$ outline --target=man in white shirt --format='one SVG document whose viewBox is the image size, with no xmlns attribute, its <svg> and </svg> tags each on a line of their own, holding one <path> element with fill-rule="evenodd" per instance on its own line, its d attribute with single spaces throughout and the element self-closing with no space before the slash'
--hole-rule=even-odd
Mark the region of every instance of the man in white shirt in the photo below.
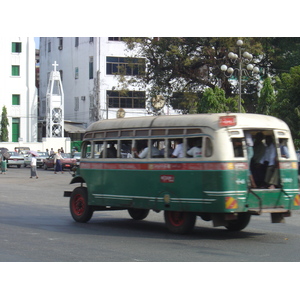
<svg viewBox="0 0 300 300">
<path fill-rule="evenodd" d="M 276 167 L 276 158 L 277 154 L 276 152 L 276 148 L 274 144 L 272 136 L 266 136 L 265 140 L 267 145 L 265 152 L 260 162 L 262 164 L 267 165 L 267 168 L 265 178 L 265 182 L 268 186 L 270 188 L 275 188 L 275 185 L 279 184 L 278 183 L 278 171 L 277 173 L 275 169 Z"/>
<path fill-rule="evenodd" d="M 184 157 L 184 155 L 183 144 L 182 139 L 177 139 L 175 143 L 176 143 L 175 149 L 174 150 L 172 154 L 173 159 L 174 157 L 176 158 L 180 158 Z"/>
<path fill-rule="evenodd" d="M 194 157 L 202 157 L 202 147 L 201 149 L 202 142 L 201 138 L 197 138 L 194 142 L 193 148 L 192 146 L 187 152 L 188 156 L 196 158 Z"/>
</svg>

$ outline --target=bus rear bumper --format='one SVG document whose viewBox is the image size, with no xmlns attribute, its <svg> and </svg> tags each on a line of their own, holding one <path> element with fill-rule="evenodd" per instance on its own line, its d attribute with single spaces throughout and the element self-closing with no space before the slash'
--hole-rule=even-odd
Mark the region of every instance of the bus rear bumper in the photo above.
<svg viewBox="0 0 300 300">
<path fill-rule="evenodd" d="M 261 209 L 252 209 L 248 210 L 249 213 L 253 215 L 259 215 L 263 213 L 270 213 L 271 215 L 271 222 L 274 223 L 285 223 L 284 217 L 290 217 L 291 215 L 291 211 L 287 209 L 281 208 L 263 208 Z"/>
</svg>

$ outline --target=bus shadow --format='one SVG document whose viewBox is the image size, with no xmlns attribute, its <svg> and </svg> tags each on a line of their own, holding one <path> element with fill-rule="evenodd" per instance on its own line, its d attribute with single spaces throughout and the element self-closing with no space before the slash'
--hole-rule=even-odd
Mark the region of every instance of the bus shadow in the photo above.
<svg viewBox="0 0 300 300">
<path fill-rule="evenodd" d="M 150 238 L 164 238 L 179 240 L 196 240 L 200 239 L 211 240 L 223 240 L 242 239 L 246 239 L 264 235 L 265 234 L 246 230 L 247 228 L 242 231 L 235 232 L 227 230 L 225 227 L 212 227 L 196 225 L 192 232 L 183 235 L 170 232 L 168 230 L 164 223 L 144 220 L 142 221 L 137 221 L 130 219 L 121 219 L 112 219 L 100 220 L 95 219 L 86 224 L 74 223 L 73 224 L 78 230 L 78 228 L 86 234 L 105 236 L 140 237 L 152 239 Z"/>
</svg>

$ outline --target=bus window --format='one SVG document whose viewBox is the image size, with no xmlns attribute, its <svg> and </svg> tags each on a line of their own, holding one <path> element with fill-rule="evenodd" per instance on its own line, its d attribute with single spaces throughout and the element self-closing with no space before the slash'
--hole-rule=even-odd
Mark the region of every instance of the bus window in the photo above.
<svg viewBox="0 0 300 300">
<path fill-rule="evenodd" d="M 91 156 L 91 143 L 89 141 L 85 141 L 87 142 L 84 142 L 82 146 L 82 150 L 81 157 L 84 158 L 90 158 Z"/>
<path fill-rule="evenodd" d="M 132 153 L 131 155 L 132 147 L 132 141 L 130 140 L 121 140 L 120 143 L 121 150 L 120 153 L 120 157 L 123 158 L 132 158 Z"/>
<path fill-rule="evenodd" d="M 234 154 L 234 157 L 244 157 L 243 148 L 242 139 L 240 138 L 232 138 L 232 142 Z"/>
<path fill-rule="evenodd" d="M 290 157 L 289 150 L 287 144 L 288 146 L 288 139 L 286 138 L 281 138 L 279 139 L 280 147 L 280 151 L 281 157 L 288 158 Z"/>
<path fill-rule="evenodd" d="M 93 154 L 93 158 L 103 158 L 104 156 L 104 145 L 103 141 L 97 141 L 94 143 Z"/>
<path fill-rule="evenodd" d="M 151 141 L 152 145 L 151 150 L 151 154 L 150 154 L 152 158 L 163 158 L 164 156 L 165 140 L 163 139 L 156 139 Z"/>
<path fill-rule="evenodd" d="M 118 145 L 117 141 L 108 141 L 106 144 L 106 157 L 109 158 L 117 158 L 117 145 Z"/>
<path fill-rule="evenodd" d="M 175 139 L 174 143 L 175 147 L 173 152 L 172 153 L 171 157 L 176 158 L 181 158 L 185 157 L 184 148 L 183 139 L 181 138 L 177 138 L 179 139 Z"/>
<path fill-rule="evenodd" d="M 147 158 L 148 156 L 148 140 L 136 140 L 134 150 L 134 157 L 137 158 Z"/>
<path fill-rule="evenodd" d="M 206 137 L 205 140 L 205 156 L 208 157 L 212 156 L 213 152 L 213 145 L 210 138 Z"/>
<path fill-rule="evenodd" d="M 199 137 L 195 138 L 188 138 L 187 141 L 188 150 L 187 151 L 187 157 L 202 157 L 202 137 Z"/>
</svg>

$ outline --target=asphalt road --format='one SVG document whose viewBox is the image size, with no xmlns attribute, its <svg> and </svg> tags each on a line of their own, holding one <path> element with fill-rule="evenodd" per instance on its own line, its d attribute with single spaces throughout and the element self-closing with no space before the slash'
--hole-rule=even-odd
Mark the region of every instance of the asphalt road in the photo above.
<svg viewBox="0 0 300 300">
<path fill-rule="evenodd" d="M 81 224 L 74 222 L 69 212 L 68 198 L 63 197 L 64 190 L 72 190 L 74 185 L 69 185 L 72 176 L 67 172 L 63 174 L 54 174 L 53 171 L 38 170 L 39 179 L 29 179 L 29 168 L 9 168 L 6 175 L 0 175 L 0 262 L 7 262 L 296 262 L 300 261 L 300 211 L 294 212 L 290 218 L 286 218 L 286 224 L 271 224 L 270 215 L 253 216 L 247 228 L 238 233 L 230 232 L 222 227 L 213 228 L 211 222 L 206 222 L 198 218 L 195 229 L 191 234 L 183 236 L 170 233 L 166 229 L 162 213 L 150 212 L 149 216 L 143 221 L 133 221 L 126 211 L 95 212 L 93 217 L 89 223 Z"/>
</svg>

